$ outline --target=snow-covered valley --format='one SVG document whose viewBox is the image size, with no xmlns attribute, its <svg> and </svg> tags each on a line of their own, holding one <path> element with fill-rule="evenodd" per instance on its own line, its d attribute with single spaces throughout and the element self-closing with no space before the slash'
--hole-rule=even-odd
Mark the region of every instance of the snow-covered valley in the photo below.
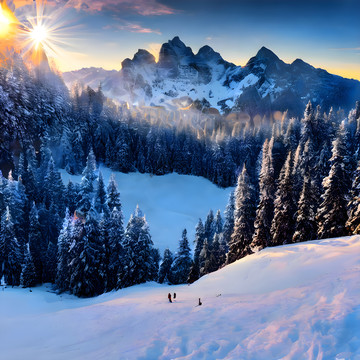
<svg viewBox="0 0 360 360">
<path fill-rule="evenodd" d="M 7 288 L 0 292 L 0 310 L 1 358 L 9 360 L 30 359 L 228 359 L 360 359 L 360 284 L 360 236 L 354 236 L 327 240 L 315 241 L 266 249 L 236 262 L 214 273 L 205 276 L 192 285 L 169 286 L 149 283 L 106 294 L 90 299 L 81 299 L 65 294 L 59 296 L 50 292 L 47 286 L 32 289 Z M 167 302 L 167 292 L 177 292 L 177 299 L 172 303 Z M 197 306 L 199 296 L 203 306 Z"/>
<path fill-rule="evenodd" d="M 155 245 L 162 253 L 167 246 L 172 251 L 176 251 L 182 230 L 187 229 L 191 243 L 194 239 L 195 227 L 200 217 L 203 221 L 211 208 L 215 213 L 219 208 L 223 213 L 232 188 L 223 189 L 216 186 L 206 179 L 199 177 L 185 175 L 171 174 L 160 176 L 153 176 L 149 174 L 132 173 L 128 174 L 114 172 L 120 193 L 124 216 L 125 225 L 138 204 L 145 215 L 150 227 L 150 231 Z M 63 181 L 66 185 L 69 179 L 80 184 L 81 176 L 71 176 L 62 170 Z M 100 167 L 106 183 L 110 177 L 112 171 L 104 167 Z"/>
</svg>

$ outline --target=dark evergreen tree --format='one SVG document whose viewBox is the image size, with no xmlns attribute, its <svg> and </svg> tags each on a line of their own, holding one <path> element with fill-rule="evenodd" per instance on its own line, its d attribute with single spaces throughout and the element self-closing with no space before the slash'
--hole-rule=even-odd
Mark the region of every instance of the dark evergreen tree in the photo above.
<svg viewBox="0 0 360 360">
<path fill-rule="evenodd" d="M 115 174 L 111 174 L 111 175 L 107 189 L 107 204 L 111 212 L 115 207 L 119 210 L 118 211 L 122 210 L 121 206 L 120 195 L 115 178 Z"/>
<path fill-rule="evenodd" d="M 256 212 L 256 216 L 254 226 L 255 229 L 251 245 L 251 249 L 254 251 L 258 251 L 270 245 L 271 243 L 271 236 L 270 232 L 274 211 L 274 201 L 275 185 L 274 172 L 272 164 L 272 141 L 265 140 L 263 147 L 263 156 L 262 165 L 259 182 L 260 194 L 260 200 Z"/>
<path fill-rule="evenodd" d="M 211 242 L 214 236 L 215 232 L 215 222 L 214 215 L 212 210 L 210 210 L 207 216 L 204 226 L 204 237 L 209 240 L 208 241 L 211 245 Z"/>
<path fill-rule="evenodd" d="M 37 283 L 42 283 L 42 278 L 43 272 L 46 259 L 46 253 L 47 247 L 42 235 L 38 212 L 36 205 L 33 203 L 30 213 L 29 218 L 29 248 L 32 259 L 35 267 Z"/>
<path fill-rule="evenodd" d="M 234 230 L 234 223 L 235 203 L 235 197 L 234 192 L 233 190 L 230 194 L 229 198 L 228 203 L 225 210 L 225 219 L 223 229 L 223 240 L 227 247 L 230 243 L 231 239 L 231 236 Z"/>
<path fill-rule="evenodd" d="M 57 269 L 55 282 L 57 290 L 61 292 L 68 290 L 69 286 L 70 275 L 69 270 L 69 265 L 70 261 L 69 254 L 72 238 L 72 227 L 71 218 L 68 210 L 67 209 L 65 217 L 63 221 L 63 225 L 58 239 L 57 264 Z"/>
<path fill-rule="evenodd" d="M 20 281 L 21 285 L 25 288 L 30 287 L 34 287 L 37 283 L 37 277 L 34 264 L 31 255 L 29 248 L 29 246 L 26 247 L 24 266 L 23 264 Z"/>
<path fill-rule="evenodd" d="M 348 234 L 360 234 L 360 160 L 357 167 L 352 185 L 351 192 L 350 200 L 348 204 L 348 215 L 349 213 L 348 219 L 346 223 L 346 227 Z"/>
<path fill-rule="evenodd" d="M 215 234 L 221 234 L 223 231 L 223 221 L 222 219 L 220 210 L 218 210 L 216 214 L 214 222 L 215 224 Z"/>
<path fill-rule="evenodd" d="M 187 232 L 184 228 L 182 235 L 182 237 L 179 243 L 179 247 L 178 251 L 175 256 L 171 269 L 171 276 L 170 281 L 174 284 L 182 284 L 187 282 L 189 275 L 191 267 L 192 262 L 191 257 L 191 252 L 189 244 L 187 237 Z"/>
<path fill-rule="evenodd" d="M 316 213 L 318 200 L 317 196 L 316 187 L 313 182 L 309 173 L 307 173 L 304 180 L 303 185 L 302 191 L 300 197 L 297 208 L 296 217 L 296 221 L 295 232 L 293 236 L 293 242 L 300 242 L 317 239 L 317 232 Z"/>
<path fill-rule="evenodd" d="M 56 276 L 57 270 L 57 244 L 55 244 L 51 241 L 49 241 L 48 245 L 45 259 L 45 263 L 43 277 L 43 282 L 54 283 L 55 283 Z"/>
<path fill-rule="evenodd" d="M 98 184 L 95 196 L 95 207 L 96 211 L 100 214 L 102 213 L 107 214 L 109 214 L 109 209 L 107 205 L 107 196 L 103 179 L 102 173 L 103 172 L 99 171 Z"/>
<path fill-rule="evenodd" d="M 271 227 L 272 240 L 271 245 L 274 246 L 291 243 L 295 228 L 295 220 L 294 218 L 296 210 L 296 205 L 293 192 L 293 183 L 291 163 L 292 161 L 290 152 L 287 157 L 286 161 L 281 171 L 278 182 L 278 188 L 275 195 L 274 206 L 274 216 Z"/>
<path fill-rule="evenodd" d="M 255 210 L 256 212 L 255 201 L 255 190 L 250 181 L 245 165 L 240 175 L 239 173 L 237 185 L 235 192 L 235 210 L 234 219 L 235 223 L 234 227 L 234 231 L 232 235 L 228 253 L 227 256 L 227 263 L 229 264 L 247 255 L 252 253 L 250 246 L 252 239 L 254 228 Z"/>
<path fill-rule="evenodd" d="M 21 250 L 20 246 L 17 240 L 15 235 L 14 226 L 10 212 L 9 207 L 7 207 L 6 210 L 2 216 L 1 222 L 0 245 L 0 279 L 4 278 L 4 280 L 7 285 L 16 286 L 20 284 L 21 266 L 22 257 Z"/>
<path fill-rule="evenodd" d="M 328 176 L 324 179 L 323 184 L 324 192 L 321 198 L 322 202 L 319 207 L 317 215 L 318 227 L 318 237 L 321 239 L 346 235 L 345 225 L 348 218 L 347 213 L 348 194 L 349 190 L 348 185 L 348 174 L 346 174 L 344 160 L 347 155 L 345 140 L 345 133 L 344 128 L 342 125 L 338 132 L 336 140 L 333 143 L 332 158 L 330 159 L 331 163 L 331 168 Z"/>
<path fill-rule="evenodd" d="M 125 287 L 146 282 L 156 280 L 152 278 L 153 257 L 153 244 L 147 222 L 138 206 L 135 211 L 131 216 L 126 228 L 124 244 L 125 255 L 124 260 L 124 266 L 118 282 L 118 287 Z"/>
<path fill-rule="evenodd" d="M 203 247 L 203 245 L 205 238 L 205 232 L 203 224 L 201 218 L 199 218 L 199 220 L 196 226 L 195 231 L 195 238 L 194 242 L 195 246 L 193 262 L 192 263 L 188 281 L 189 283 L 193 283 L 195 281 L 199 279 L 200 273 L 200 263 L 199 259 L 200 253 Z"/>
<path fill-rule="evenodd" d="M 116 288 L 118 282 L 119 274 L 121 274 L 122 269 L 124 265 L 123 261 L 124 253 L 124 235 L 123 216 L 122 212 L 117 209 L 115 206 L 112 211 L 109 219 L 106 223 L 106 231 L 108 239 L 107 241 L 106 258 L 109 261 L 106 261 L 107 269 L 107 290 L 109 291 Z"/>
</svg>

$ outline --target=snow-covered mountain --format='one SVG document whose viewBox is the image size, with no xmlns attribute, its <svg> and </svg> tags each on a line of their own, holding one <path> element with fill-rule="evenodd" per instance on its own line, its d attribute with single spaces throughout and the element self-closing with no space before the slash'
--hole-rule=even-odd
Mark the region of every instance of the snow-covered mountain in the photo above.
<svg viewBox="0 0 360 360">
<path fill-rule="evenodd" d="M 251 58 L 244 67 L 237 66 L 224 60 L 221 55 L 208 46 L 203 46 L 196 54 L 177 37 L 162 45 L 157 63 L 152 54 L 140 48 L 133 58 L 124 60 L 120 71 L 109 71 L 99 68 L 89 68 L 62 74 L 68 87 L 77 80 L 96 89 L 101 82 L 105 95 L 116 100 L 126 102 L 130 105 L 161 106 L 171 109 L 182 108 L 192 105 L 198 108 L 209 107 L 215 108 L 222 112 L 235 111 L 245 111 L 252 115 L 289 110 L 290 114 L 301 114 L 306 103 L 310 100 L 316 105 L 320 104 L 325 111 L 332 106 L 350 109 L 360 97 L 360 82 L 330 74 L 324 70 L 315 68 L 300 59 L 295 60 L 292 64 L 286 64 L 269 49 L 262 47 L 255 56 Z"/>
<path fill-rule="evenodd" d="M 9 360 L 22 359 L 109 359 L 189 359 L 252 359 L 360 359 L 360 319 L 359 262 L 360 236 L 349 237 L 301 243 L 265 249 L 204 277 L 192 285 L 169 286 L 151 283 L 135 286 L 89 299 L 79 299 L 66 294 L 59 296 L 48 291 L 45 286 L 33 290 L 9 287 L 0 292 L 0 306 L 1 358 Z M 177 292 L 176 302 L 169 303 L 166 296 Z M 199 297 L 203 304 L 197 307 Z"/>
</svg>

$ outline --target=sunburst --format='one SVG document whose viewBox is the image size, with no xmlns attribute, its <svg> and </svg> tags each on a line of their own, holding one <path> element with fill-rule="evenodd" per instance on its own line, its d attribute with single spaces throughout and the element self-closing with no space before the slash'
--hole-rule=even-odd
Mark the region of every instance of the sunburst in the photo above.
<svg viewBox="0 0 360 360">
<path fill-rule="evenodd" d="M 70 38 L 69 34 L 73 27 L 69 26 L 68 21 L 65 20 L 66 15 L 64 8 L 55 9 L 52 5 L 47 5 L 42 1 L 38 1 L 24 13 L 20 19 L 19 34 L 21 47 L 25 55 L 31 55 L 33 60 L 39 57 L 39 53 L 44 53 L 49 57 L 56 57 L 63 51 L 64 47 L 70 46 L 68 39 Z"/>
</svg>

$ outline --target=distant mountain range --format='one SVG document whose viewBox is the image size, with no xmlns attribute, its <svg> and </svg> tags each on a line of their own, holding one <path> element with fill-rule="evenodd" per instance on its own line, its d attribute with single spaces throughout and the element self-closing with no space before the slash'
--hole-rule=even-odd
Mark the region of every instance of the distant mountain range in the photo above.
<svg viewBox="0 0 360 360">
<path fill-rule="evenodd" d="M 118 101 L 137 106 L 163 106 L 170 109 L 174 109 L 194 106 L 201 110 L 213 107 L 222 113 L 243 111 L 253 115 L 265 115 L 275 111 L 289 110 L 289 115 L 301 115 L 306 104 L 310 99 L 314 105 L 319 105 L 327 111 L 331 106 L 347 110 L 354 107 L 355 101 L 360 100 L 360 82 L 330 74 L 326 70 L 316 68 L 297 58 L 293 63 L 287 64 L 269 49 L 262 47 L 255 56 L 251 58 L 243 68 L 224 60 L 221 55 L 208 46 L 203 46 L 196 54 L 177 37 L 162 45 L 157 63 L 152 54 L 140 48 L 133 58 L 124 60 L 120 71 L 108 71 L 101 68 L 85 68 L 63 74 L 65 83 L 69 86 L 78 81 L 95 89 L 101 84 L 105 95 Z"/>
</svg>

